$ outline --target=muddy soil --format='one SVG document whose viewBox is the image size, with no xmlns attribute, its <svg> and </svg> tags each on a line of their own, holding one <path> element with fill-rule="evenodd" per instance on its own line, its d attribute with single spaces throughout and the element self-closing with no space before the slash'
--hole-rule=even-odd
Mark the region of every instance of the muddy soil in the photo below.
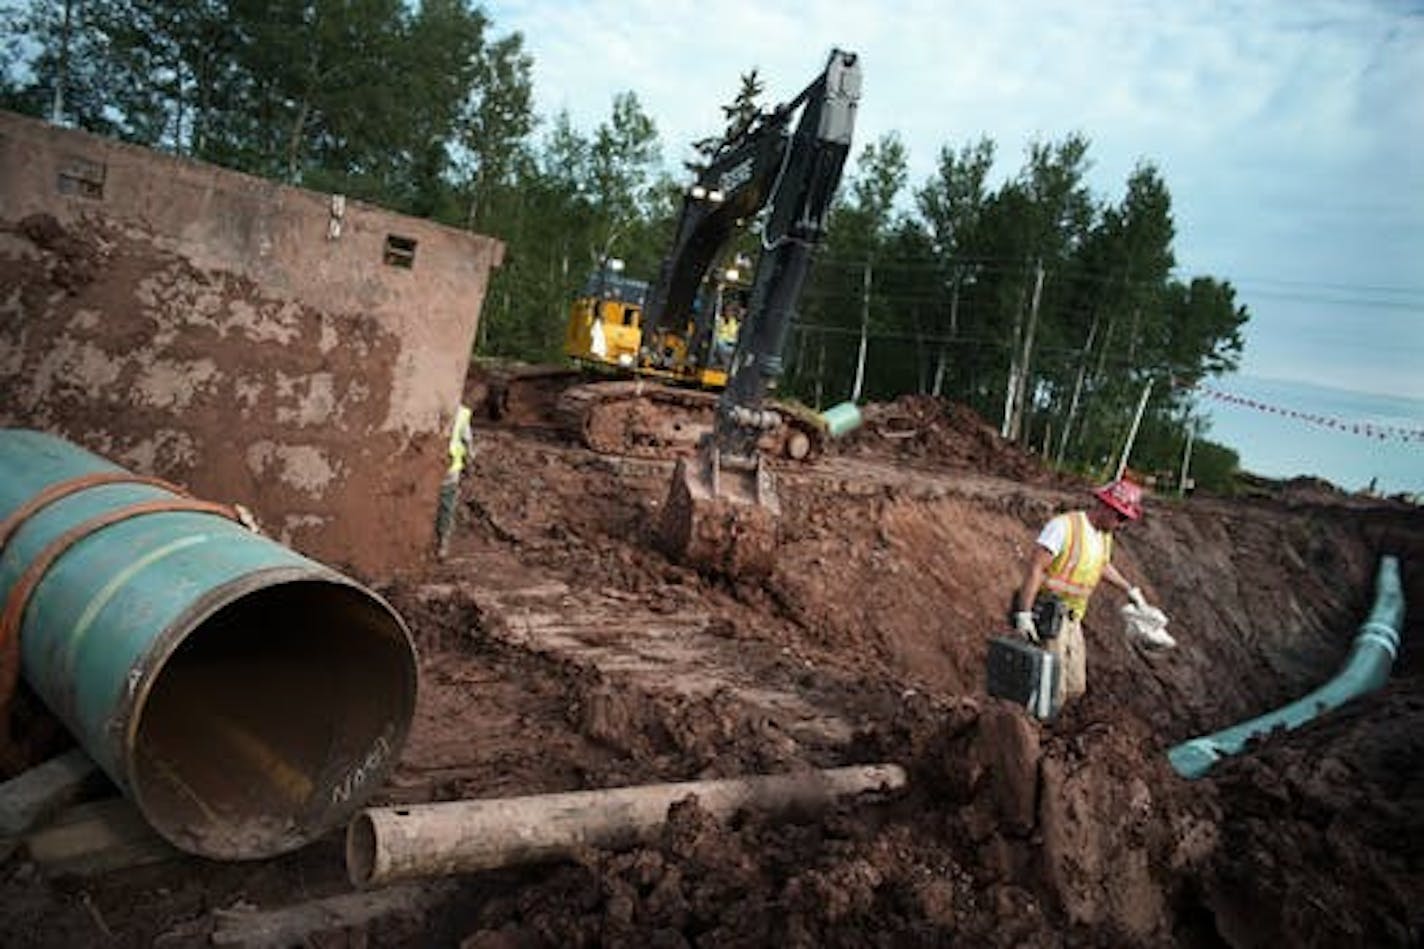
<svg viewBox="0 0 1424 949">
<path fill-rule="evenodd" d="M 1055 511 L 1085 503 L 1085 487 L 1053 478 L 966 413 L 915 400 L 867 411 L 868 426 L 828 458 L 778 469 L 784 516 L 776 564 L 768 577 L 740 581 L 704 576 L 656 553 L 649 535 L 673 472 L 670 463 L 595 455 L 546 428 L 482 426 L 450 559 L 393 577 L 367 577 L 408 618 L 422 649 L 422 687 L 411 741 L 380 802 L 400 803 L 555 791 L 879 761 L 901 762 L 912 776 L 905 793 L 847 803 L 821 820 L 776 821 L 748 814 L 725 827 L 689 800 L 676 807 L 660 840 L 624 853 L 588 852 L 568 863 L 468 876 L 426 916 L 322 935 L 313 945 L 596 945 L 1417 945 L 1424 935 L 1424 691 L 1420 608 L 1407 616 L 1403 650 L 1389 687 L 1294 733 L 1276 734 L 1196 783 L 1177 778 L 1164 755 L 1175 742 L 1270 709 L 1312 689 L 1337 670 L 1370 606 L 1380 553 L 1401 555 L 1408 602 L 1424 604 L 1424 512 L 1401 504 L 1322 494 L 1237 501 L 1152 499 L 1149 518 L 1121 536 L 1117 563 L 1171 615 L 1177 651 L 1148 656 L 1123 640 L 1114 591 L 1099 593 L 1088 614 L 1089 694 L 1043 725 L 982 690 L 987 637 L 1003 629 L 1004 610 L 1038 526 Z M 0 867 L 0 944 L 198 945 L 210 937 L 215 911 L 241 904 L 272 908 L 346 890 L 336 840 L 281 860 L 234 867 L 191 861 L 77 881 L 43 881 L 21 852 Z"/>
</svg>

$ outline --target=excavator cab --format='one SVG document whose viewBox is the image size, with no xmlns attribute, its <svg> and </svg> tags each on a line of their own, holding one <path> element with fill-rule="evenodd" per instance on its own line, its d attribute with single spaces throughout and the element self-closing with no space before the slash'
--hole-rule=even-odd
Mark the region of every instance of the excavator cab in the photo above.
<svg viewBox="0 0 1424 949">
<path fill-rule="evenodd" d="M 645 337 L 653 339 L 687 325 L 691 302 L 709 267 L 735 231 L 764 207 L 760 253 L 746 311 L 740 323 L 711 433 L 702 440 L 694 457 L 679 461 L 655 531 L 660 546 L 671 556 L 705 571 L 737 576 L 771 571 L 781 515 L 773 474 L 758 447 L 764 436 L 784 423 L 777 411 L 766 406 L 766 397 L 783 371 L 782 355 L 815 247 L 824 239 L 828 216 L 849 150 L 862 81 L 856 54 L 834 50 L 822 74 L 791 101 L 763 115 L 720 145 L 685 197 L 673 250 L 649 296 Z M 699 340 L 714 332 L 710 320 L 693 320 Z M 656 361 L 659 353 L 649 353 L 645 340 L 643 359 Z"/>
<path fill-rule="evenodd" d="M 565 340 L 565 353 L 576 360 L 626 368 L 635 366 L 642 345 L 642 330 L 645 302 L 649 288 L 649 283 L 621 276 L 621 262 L 610 261 L 591 276 L 571 305 Z"/>
<path fill-rule="evenodd" d="M 564 352 L 574 360 L 590 365 L 611 367 L 664 379 L 675 384 L 721 389 L 727 382 L 732 340 L 726 338 L 725 328 L 729 317 L 735 322 L 744 305 L 741 288 L 723 274 L 703 288 L 683 325 L 672 328 L 665 326 L 645 334 L 645 308 L 650 289 L 649 283 L 621 275 L 622 262 L 614 259 L 591 275 L 571 304 L 566 329 Z"/>
</svg>

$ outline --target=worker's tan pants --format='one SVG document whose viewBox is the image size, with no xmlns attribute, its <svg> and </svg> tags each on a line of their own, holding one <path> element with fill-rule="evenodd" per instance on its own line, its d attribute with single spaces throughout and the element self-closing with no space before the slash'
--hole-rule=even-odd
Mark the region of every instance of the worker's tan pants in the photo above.
<svg viewBox="0 0 1424 949">
<path fill-rule="evenodd" d="M 1061 670 L 1055 704 L 1060 708 L 1069 700 L 1081 695 L 1086 691 L 1086 665 L 1085 644 L 1081 620 L 1070 616 L 1063 619 L 1058 636 L 1047 643 L 1047 650 L 1060 658 Z"/>
</svg>

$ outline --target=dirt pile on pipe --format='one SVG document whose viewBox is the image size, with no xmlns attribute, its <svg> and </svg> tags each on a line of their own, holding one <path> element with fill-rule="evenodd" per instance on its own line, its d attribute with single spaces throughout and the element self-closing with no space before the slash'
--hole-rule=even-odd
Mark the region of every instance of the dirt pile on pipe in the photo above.
<svg viewBox="0 0 1424 949">
<path fill-rule="evenodd" d="M 1424 937 L 1424 910 L 1417 896 L 1424 891 L 1424 721 L 1424 694 L 1415 678 L 1353 703 L 1307 726 L 1288 740 L 1272 741 L 1255 753 L 1217 768 L 1201 788 L 1217 816 L 1219 839 L 1193 888 L 1193 898 L 1216 919 L 1218 930 L 1232 945 L 1417 945 Z"/>
<path fill-rule="evenodd" d="M 862 411 L 864 422 L 861 428 L 837 444 L 839 453 L 912 461 L 946 468 L 972 470 L 1035 484 L 1074 483 L 1051 472 L 1038 456 L 1000 437 L 998 431 L 970 408 L 930 396 L 904 395 L 890 403 L 875 403 L 865 406 Z"/>
</svg>

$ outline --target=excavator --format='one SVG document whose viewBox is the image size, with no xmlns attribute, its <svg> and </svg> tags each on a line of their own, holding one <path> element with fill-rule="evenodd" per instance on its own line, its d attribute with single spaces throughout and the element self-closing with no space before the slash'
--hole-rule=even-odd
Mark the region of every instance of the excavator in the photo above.
<svg viewBox="0 0 1424 949">
<path fill-rule="evenodd" d="M 815 249 L 825 236 L 828 216 L 850 147 L 862 81 L 857 55 L 834 49 L 822 73 L 796 97 L 754 120 L 750 125 L 721 143 L 686 194 L 672 247 L 649 294 L 642 315 L 638 365 L 654 371 L 683 377 L 706 369 L 716 330 L 710 308 L 693 306 L 705 276 L 733 236 L 765 208 L 754 278 L 709 432 L 702 436 L 694 456 L 680 458 L 657 524 L 657 542 L 671 556 L 705 571 L 740 576 L 770 571 L 781 511 L 773 477 L 762 448 L 769 434 L 789 428 L 786 418 L 766 398 L 783 371 L 783 352 Z"/>
<path fill-rule="evenodd" d="M 826 418 L 808 409 L 768 398 L 783 370 L 782 357 L 814 251 L 825 237 L 827 219 L 850 147 L 862 80 L 857 55 L 834 49 L 821 73 L 792 99 L 741 124 L 719 142 L 685 194 L 671 245 L 652 284 L 628 277 L 606 260 L 573 301 L 565 335 L 565 353 L 595 375 L 550 367 L 521 370 L 493 381 L 486 405 L 491 419 L 524 418 L 523 404 L 535 405 L 555 388 L 554 421 L 593 450 L 609 454 L 680 458 L 654 534 L 668 555 L 709 572 L 740 576 L 770 570 L 780 509 L 767 455 L 801 461 L 812 457 L 830 431 Z M 731 244 L 760 215 L 759 251 L 750 283 L 717 269 Z M 726 315 L 737 310 L 735 342 L 726 338 Z M 565 385 L 571 374 L 582 381 Z"/>
</svg>

